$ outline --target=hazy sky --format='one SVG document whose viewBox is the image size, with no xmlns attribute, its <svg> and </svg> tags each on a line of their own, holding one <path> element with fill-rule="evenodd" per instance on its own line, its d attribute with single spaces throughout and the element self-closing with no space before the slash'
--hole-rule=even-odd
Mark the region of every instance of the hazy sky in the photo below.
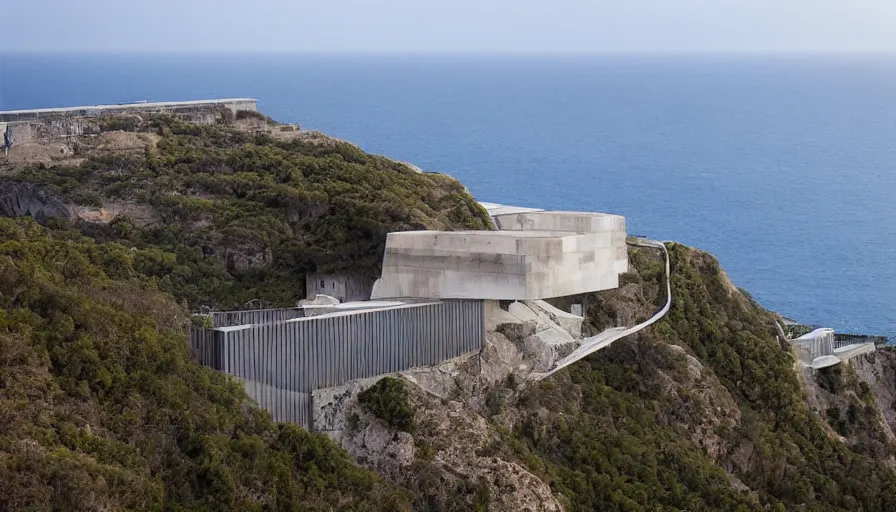
<svg viewBox="0 0 896 512">
<path fill-rule="evenodd" d="M 0 0 L 0 51 L 109 51 L 392 52 L 744 52 L 896 52 L 896 0 L 381 0 Z"/>
</svg>

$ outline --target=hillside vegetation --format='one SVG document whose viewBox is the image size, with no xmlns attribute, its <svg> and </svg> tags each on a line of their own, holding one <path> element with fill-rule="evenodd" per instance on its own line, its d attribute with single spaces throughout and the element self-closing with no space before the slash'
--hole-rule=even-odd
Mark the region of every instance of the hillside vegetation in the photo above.
<svg viewBox="0 0 896 512">
<path fill-rule="evenodd" d="M 113 243 L 101 244 L 62 232 L 51 232 L 27 220 L 0 219 L 0 510 L 406 510 L 406 495 L 367 470 L 360 469 L 326 437 L 309 433 L 293 424 L 273 424 L 269 415 L 250 405 L 240 386 L 225 376 L 192 362 L 183 328 L 188 313 L 134 267 L 143 255 Z"/>
<path fill-rule="evenodd" d="M 701 510 L 896 510 L 896 474 L 891 463 L 896 447 L 884 437 L 878 413 L 865 385 L 861 398 L 848 408 L 853 414 L 812 410 L 806 402 L 804 389 L 789 348 L 775 340 L 772 315 L 732 286 L 711 255 L 674 243 L 669 248 L 672 264 L 673 306 L 666 318 L 640 335 L 622 341 L 547 380 L 524 390 L 504 408 L 512 407 L 514 420 L 505 440 L 509 458 L 518 458 L 568 500 L 568 510 Z M 631 251 L 632 272 L 624 277 L 622 289 L 595 295 L 591 319 L 597 326 L 635 310 L 649 311 L 651 306 L 631 300 L 635 290 L 644 299 L 661 303 L 663 275 L 659 260 L 647 258 L 642 249 Z M 847 396 L 846 379 L 839 376 L 852 370 L 846 365 L 812 375 L 833 392 Z M 839 438 L 834 431 L 854 437 Z"/>
<path fill-rule="evenodd" d="M 155 116 L 138 123 L 132 118 L 103 120 L 98 136 L 79 138 L 73 145 L 74 157 L 51 167 L 41 164 L 6 171 L 4 179 L 34 184 L 76 206 L 85 222 L 78 222 L 78 230 L 99 241 L 115 241 L 145 250 L 135 265 L 137 271 L 157 279 L 159 286 L 194 309 L 204 306 L 219 308 L 237 307 L 252 299 L 263 299 L 267 305 L 292 305 L 304 295 L 304 277 L 307 272 L 339 272 L 377 278 L 387 232 L 420 229 L 490 229 L 487 214 L 457 181 L 445 175 L 415 172 L 408 165 L 365 153 L 354 145 L 312 133 L 280 138 L 275 131 L 252 132 L 231 124 L 226 118 L 218 125 L 196 125 L 170 116 Z"/>
</svg>

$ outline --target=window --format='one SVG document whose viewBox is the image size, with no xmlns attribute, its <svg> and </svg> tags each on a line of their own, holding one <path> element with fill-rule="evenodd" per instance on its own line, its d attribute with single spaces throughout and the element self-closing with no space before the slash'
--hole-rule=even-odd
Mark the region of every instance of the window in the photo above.
<svg viewBox="0 0 896 512">
<path fill-rule="evenodd" d="M 326 281 L 322 280 L 320 282 L 320 287 L 321 289 L 325 289 L 325 282 Z"/>
</svg>

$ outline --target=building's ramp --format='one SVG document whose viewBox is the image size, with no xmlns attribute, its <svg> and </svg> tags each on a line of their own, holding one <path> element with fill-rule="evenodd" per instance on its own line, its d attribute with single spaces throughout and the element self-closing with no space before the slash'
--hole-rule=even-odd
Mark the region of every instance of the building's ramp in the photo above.
<svg viewBox="0 0 896 512">
<path fill-rule="evenodd" d="M 578 348 L 568 356 L 560 360 L 553 369 L 547 372 L 530 374 L 529 378 L 535 380 L 541 380 L 563 369 L 608 346 L 619 339 L 636 333 L 655 323 L 668 313 L 672 302 L 669 255 L 665 245 L 661 242 L 643 239 L 627 243 L 631 245 L 661 249 L 664 253 L 667 291 L 667 301 L 664 307 L 646 321 L 632 327 L 627 328 L 623 327 L 608 329 L 593 337 L 586 338 Z"/>
</svg>

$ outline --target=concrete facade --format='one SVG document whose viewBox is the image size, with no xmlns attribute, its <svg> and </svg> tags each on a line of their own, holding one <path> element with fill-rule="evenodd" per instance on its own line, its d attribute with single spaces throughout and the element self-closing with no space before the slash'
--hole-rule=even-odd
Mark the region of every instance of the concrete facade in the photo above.
<svg viewBox="0 0 896 512">
<path fill-rule="evenodd" d="M 545 211 L 531 211 L 518 213 L 502 214 L 498 213 L 492 216 L 498 228 L 503 231 L 538 231 L 584 233 L 619 232 L 626 233 L 626 224 L 623 216 L 609 214 L 586 212 Z"/>
<path fill-rule="evenodd" d="M 372 297 L 376 299 L 417 297 L 498 300 L 531 300 L 583 294 L 618 287 L 618 276 L 628 270 L 625 223 L 624 217 L 594 213 L 521 211 L 492 216 L 501 231 L 459 231 L 455 232 L 421 231 L 390 233 L 387 238 L 381 278 L 374 285 Z"/>
<path fill-rule="evenodd" d="M 321 294 L 337 298 L 341 302 L 347 302 L 364 301 L 370 299 L 373 283 L 371 279 L 355 276 L 336 274 L 324 274 L 316 273 L 306 275 L 306 298 L 311 299 Z"/>
</svg>

